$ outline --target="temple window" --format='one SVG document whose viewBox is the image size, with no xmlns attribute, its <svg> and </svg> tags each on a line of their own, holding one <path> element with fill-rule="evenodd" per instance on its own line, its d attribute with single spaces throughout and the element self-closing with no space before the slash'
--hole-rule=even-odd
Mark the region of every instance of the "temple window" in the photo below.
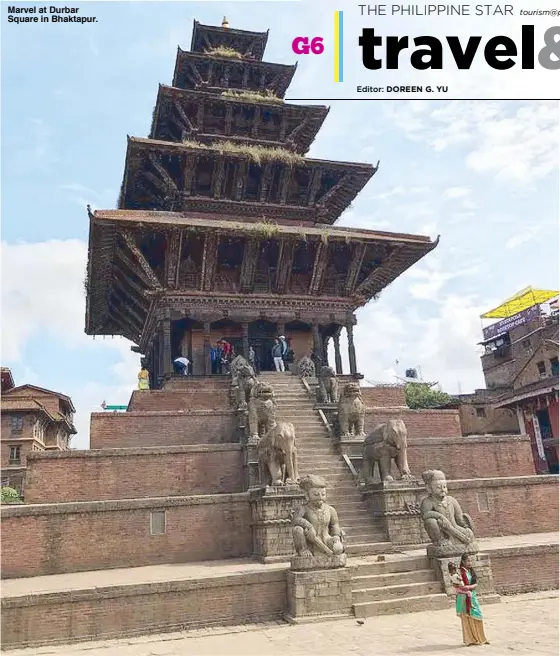
<svg viewBox="0 0 560 656">
<path fill-rule="evenodd" d="M 9 464 L 12 465 L 20 464 L 21 460 L 21 446 L 9 446 Z"/>
<path fill-rule="evenodd" d="M 150 514 L 150 535 L 161 535 L 165 534 L 166 530 L 166 511 L 151 511 Z"/>
<path fill-rule="evenodd" d="M 10 417 L 11 432 L 14 433 L 18 433 L 22 431 L 23 429 L 24 422 L 24 418 L 21 416 L 15 415 Z"/>
</svg>

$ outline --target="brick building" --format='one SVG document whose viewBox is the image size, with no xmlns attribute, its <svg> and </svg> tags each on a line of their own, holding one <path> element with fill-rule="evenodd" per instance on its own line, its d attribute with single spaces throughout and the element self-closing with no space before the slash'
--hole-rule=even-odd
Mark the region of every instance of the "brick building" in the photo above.
<svg viewBox="0 0 560 656">
<path fill-rule="evenodd" d="M 482 408 L 482 413 L 495 413 L 515 413 L 520 432 L 530 435 L 536 468 L 539 473 L 558 473 L 558 333 L 558 311 L 553 303 L 549 304 L 559 292 L 527 288 L 482 317 L 501 319 L 484 329 L 484 353 L 481 358 L 482 366 L 487 388 L 484 392 L 489 400 L 487 406 Z"/>
<path fill-rule="evenodd" d="M 22 497 L 24 493 L 24 482 L 28 453 L 40 451 L 61 451 L 69 449 L 69 440 L 76 432 L 73 423 L 74 406 L 68 396 L 29 384 L 6 389 L 2 394 L 1 427 L 1 485 L 16 488 Z M 4 369 L 2 373 L 4 382 Z"/>
</svg>

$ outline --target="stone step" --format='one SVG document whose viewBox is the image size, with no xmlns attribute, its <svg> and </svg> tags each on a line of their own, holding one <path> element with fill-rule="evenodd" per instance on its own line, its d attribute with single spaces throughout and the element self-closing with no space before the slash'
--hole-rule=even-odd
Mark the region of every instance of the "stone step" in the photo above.
<svg viewBox="0 0 560 656">
<path fill-rule="evenodd" d="M 382 587 L 366 588 L 352 591 L 352 597 L 353 603 L 357 603 L 395 599 L 401 599 L 412 597 L 419 597 L 442 593 L 442 584 L 436 580 L 431 582 L 421 582 L 402 584 Z"/>
<path fill-rule="evenodd" d="M 381 562 L 367 563 L 361 563 L 356 566 L 355 576 L 383 575 L 407 572 L 411 573 L 420 570 L 426 570 L 430 569 L 427 557 L 421 557 L 411 558 L 409 557 Z"/>
<path fill-rule="evenodd" d="M 391 552 L 392 546 L 390 542 L 384 541 L 382 542 L 354 543 L 346 545 L 346 551 L 348 555 L 355 556 L 371 555 L 387 553 Z"/>
<path fill-rule="evenodd" d="M 436 581 L 436 575 L 433 569 L 419 569 L 406 572 L 398 572 L 370 575 L 361 575 L 352 577 L 352 585 L 354 590 L 372 588 L 378 588 L 386 586 L 391 586 L 408 583 L 417 583 L 432 582 Z"/>
<path fill-rule="evenodd" d="M 346 533 L 345 538 L 346 546 L 350 546 L 358 544 L 371 544 L 383 542 L 387 538 L 381 533 L 373 531 L 360 533 L 351 534 L 346 531 L 346 527 L 342 526 Z M 363 599 L 358 601 L 365 601 L 369 599 Z"/>
<path fill-rule="evenodd" d="M 399 614 L 429 610 L 435 610 L 449 608 L 451 602 L 445 593 L 440 593 L 402 599 L 393 599 L 356 603 L 353 606 L 355 616 L 359 618 L 371 617 L 380 615 Z"/>
</svg>

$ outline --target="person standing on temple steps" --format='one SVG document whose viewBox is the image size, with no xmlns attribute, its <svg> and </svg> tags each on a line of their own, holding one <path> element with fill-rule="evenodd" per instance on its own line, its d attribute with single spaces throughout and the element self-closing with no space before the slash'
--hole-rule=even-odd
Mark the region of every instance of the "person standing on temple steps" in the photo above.
<svg viewBox="0 0 560 656">
<path fill-rule="evenodd" d="M 282 345 L 279 339 L 275 339 L 275 342 L 271 352 L 275 367 L 276 371 L 283 372 L 285 371 L 283 359 L 282 354 L 283 356 L 282 350 L 283 351 Z"/>
<path fill-rule="evenodd" d="M 188 375 L 188 370 L 190 362 L 187 358 L 183 357 L 178 357 L 173 362 L 176 373 L 185 375 Z"/>
</svg>

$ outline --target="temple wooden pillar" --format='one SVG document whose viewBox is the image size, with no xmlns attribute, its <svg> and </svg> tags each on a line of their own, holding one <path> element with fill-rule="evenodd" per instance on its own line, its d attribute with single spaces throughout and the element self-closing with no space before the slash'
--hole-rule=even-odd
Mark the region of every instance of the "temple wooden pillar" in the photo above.
<svg viewBox="0 0 560 656">
<path fill-rule="evenodd" d="M 348 345 L 349 363 L 350 369 L 350 373 L 353 374 L 357 373 L 356 355 L 353 337 L 353 326 L 350 322 L 346 326 Z"/>
<path fill-rule="evenodd" d="M 337 375 L 341 375 L 343 372 L 341 355 L 340 350 L 340 336 L 342 328 L 343 327 L 339 327 L 333 336 L 335 357 L 335 369 Z"/>
<path fill-rule="evenodd" d="M 285 336 L 285 323 L 277 323 L 277 326 L 278 336 L 283 335 Z"/>
<path fill-rule="evenodd" d="M 322 352 L 323 359 L 323 363 L 325 366 L 329 366 L 328 348 L 331 337 L 327 336 L 328 337 L 323 338 L 323 354 Z"/>
<path fill-rule="evenodd" d="M 319 330 L 319 325 L 317 321 L 313 321 L 312 324 L 313 346 L 314 353 L 316 358 L 323 358 L 323 349 L 321 336 Z"/>
<path fill-rule="evenodd" d="M 171 321 L 169 315 L 161 321 L 162 343 L 162 348 L 161 353 L 162 365 L 161 370 L 164 375 L 169 374 L 173 372 L 173 367 L 171 347 Z"/>
<path fill-rule="evenodd" d="M 211 375 L 212 371 L 211 358 L 211 326 L 210 322 L 204 322 L 203 331 L 204 329 L 203 340 L 204 368 L 205 375 Z"/>
<path fill-rule="evenodd" d="M 244 322 L 241 324 L 242 328 L 242 354 L 244 358 L 248 360 L 249 356 L 249 322 Z"/>
</svg>

